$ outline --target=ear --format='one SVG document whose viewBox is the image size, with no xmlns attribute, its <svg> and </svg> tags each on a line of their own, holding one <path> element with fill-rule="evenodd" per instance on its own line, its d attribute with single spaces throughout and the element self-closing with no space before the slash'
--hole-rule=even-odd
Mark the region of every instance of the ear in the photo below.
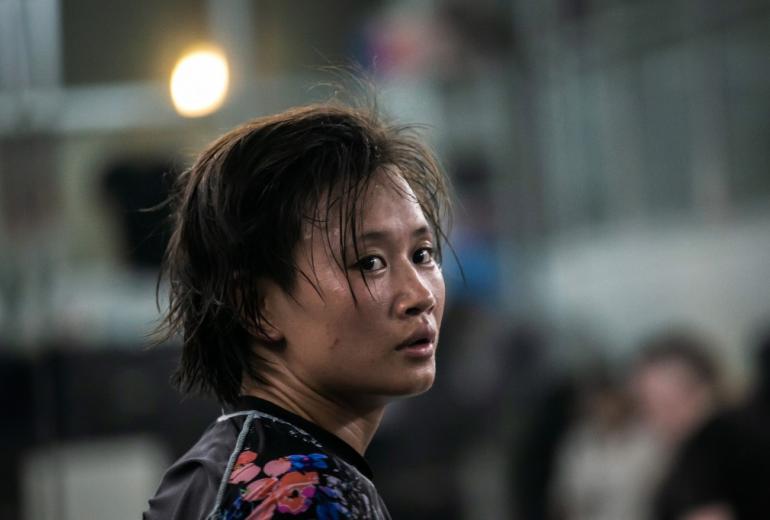
<svg viewBox="0 0 770 520">
<path fill-rule="evenodd" d="M 272 343 L 276 343 L 281 341 L 285 338 L 282 328 L 282 323 L 280 319 L 282 314 L 279 310 L 279 306 L 284 294 L 282 289 L 275 283 L 270 280 L 260 279 L 257 283 L 259 298 L 259 310 L 262 318 L 259 324 L 260 328 L 255 327 L 249 330 L 250 333 L 260 340 Z"/>
</svg>

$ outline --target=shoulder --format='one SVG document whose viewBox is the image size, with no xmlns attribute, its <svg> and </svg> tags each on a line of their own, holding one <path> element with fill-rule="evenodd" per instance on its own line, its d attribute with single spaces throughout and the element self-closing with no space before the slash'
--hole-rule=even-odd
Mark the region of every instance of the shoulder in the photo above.
<svg viewBox="0 0 770 520">
<path fill-rule="evenodd" d="M 156 494 L 149 502 L 149 507 L 143 516 L 143 520 L 178 519 L 204 519 L 214 505 L 216 494 L 216 487 L 215 480 L 203 465 L 191 462 L 186 462 L 175 466 L 166 473 Z"/>
<path fill-rule="evenodd" d="M 350 518 L 373 519 L 388 519 L 387 513 L 371 481 L 316 440 L 313 436 L 291 424 L 267 415 L 256 413 L 251 416 L 224 480 L 221 499 L 216 508 L 216 518 L 243 518 L 251 520 L 289 517 L 295 519 L 305 518 L 334 519 Z"/>
<path fill-rule="evenodd" d="M 216 496 L 230 457 L 235 447 L 240 428 L 243 422 L 229 420 L 212 424 L 193 447 L 170 467 L 165 474 L 154 497 L 149 502 L 149 508 L 143 516 L 144 520 L 167 519 L 192 519 L 205 518 L 212 510 L 216 501 Z"/>
</svg>

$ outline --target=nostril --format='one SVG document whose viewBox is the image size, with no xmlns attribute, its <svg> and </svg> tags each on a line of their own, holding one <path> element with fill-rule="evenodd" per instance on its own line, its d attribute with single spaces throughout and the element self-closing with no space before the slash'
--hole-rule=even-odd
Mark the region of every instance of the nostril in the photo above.
<svg viewBox="0 0 770 520">
<path fill-rule="evenodd" d="M 400 297 L 397 307 L 399 315 L 413 317 L 431 311 L 436 304 L 436 299 L 433 293 L 425 284 L 420 284 L 419 291 L 413 288 L 409 291 L 405 291 Z"/>
<path fill-rule="evenodd" d="M 416 307 L 411 307 L 406 310 L 406 314 L 410 316 L 415 316 L 419 315 L 422 312 L 420 308 Z"/>
<path fill-rule="evenodd" d="M 405 310 L 405 314 L 409 316 L 417 316 L 421 314 L 429 311 L 435 306 L 435 301 L 432 297 L 420 302 L 416 302 Z"/>
</svg>

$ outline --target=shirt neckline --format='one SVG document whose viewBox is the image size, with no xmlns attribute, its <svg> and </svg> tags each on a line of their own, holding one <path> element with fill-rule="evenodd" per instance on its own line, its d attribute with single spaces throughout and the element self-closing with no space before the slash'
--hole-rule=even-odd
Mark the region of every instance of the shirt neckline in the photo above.
<svg viewBox="0 0 770 520">
<path fill-rule="evenodd" d="M 304 430 L 316 439 L 319 443 L 349 464 L 355 467 L 360 472 L 369 479 L 373 480 L 373 473 L 365 458 L 347 443 L 337 436 L 314 423 L 287 410 L 270 401 L 253 396 L 241 395 L 235 403 L 235 411 L 242 411 L 256 410 L 275 417 Z"/>
</svg>

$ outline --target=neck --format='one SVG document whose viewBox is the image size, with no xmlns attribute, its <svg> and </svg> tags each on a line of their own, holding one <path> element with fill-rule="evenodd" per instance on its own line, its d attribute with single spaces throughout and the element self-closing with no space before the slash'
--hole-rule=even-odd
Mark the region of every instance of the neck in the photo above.
<svg viewBox="0 0 770 520">
<path fill-rule="evenodd" d="M 259 383 L 250 382 L 244 385 L 243 393 L 269 401 L 315 424 L 342 439 L 360 454 L 364 454 L 380 423 L 384 412 L 385 402 L 374 404 L 350 403 L 324 396 L 303 385 L 291 385 L 274 381 L 267 381 Z"/>
</svg>

